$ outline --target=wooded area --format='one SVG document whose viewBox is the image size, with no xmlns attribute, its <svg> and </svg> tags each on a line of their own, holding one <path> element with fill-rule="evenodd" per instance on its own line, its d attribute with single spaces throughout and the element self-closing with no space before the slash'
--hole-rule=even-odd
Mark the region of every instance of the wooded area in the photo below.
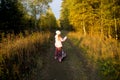
<svg viewBox="0 0 120 80">
<path fill-rule="evenodd" d="M 35 1 L 29 0 L 1 0 L 0 3 L 0 31 L 12 31 L 19 32 L 23 30 L 49 30 L 56 29 L 58 26 L 64 29 L 68 30 L 72 30 L 81 31 L 85 36 L 87 33 L 92 35 L 95 34 L 99 34 L 104 35 L 108 37 L 112 37 L 118 39 L 119 39 L 120 35 L 120 1 L 118 0 L 105 0 L 107 1 L 101 0 L 63 0 L 62 4 L 61 9 L 60 19 L 57 21 L 49 5 L 50 2 L 52 2 L 52 0 L 39 0 Z M 58 24 L 59 21 L 61 25 Z"/>
<path fill-rule="evenodd" d="M 74 30 L 81 31 L 84 35 L 89 34 L 91 35 L 96 34 L 100 34 L 108 37 L 112 37 L 118 39 L 120 38 L 120 1 L 118 0 L 63 0 L 62 4 L 61 15 L 60 19 L 61 23 L 64 28 L 72 28 L 69 26 L 72 26 Z"/>
<path fill-rule="evenodd" d="M 42 27 L 46 27 L 44 29 L 47 29 L 47 30 L 53 27 L 53 28 L 57 27 L 56 23 L 56 19 L 50 8 L 48 4 L 53 1 L 51 0 L 34 0 L 36 1 L 32 0 L 0 0 L 0 31 L 3 32 L 13 32 L 18 33 L 25 30 L 31 30 L 35 31 L 39 30 L 38 31 L 43 29 L 44 28 Z"/>
<path fill-rule="evenodd" d="M 0 80 L 41 80 L 39 79 L 46 80 L 85 80 L 120 80 L 120 0 L 62 0 L 62 3 L 60 13 L 60 18 L 57 20 L 49 4 L 54 0 L 0 0 Z M 61 30 L 62 34 L 68 37 L 64 46 L 66 51 L 67 57 L 63 63 L 59 64 L 53 60 L 54 50 L 54 40 L 55 32 L 57 29 Z M 55 75 L 60 72 L 60 74 Z"/>
</svg>

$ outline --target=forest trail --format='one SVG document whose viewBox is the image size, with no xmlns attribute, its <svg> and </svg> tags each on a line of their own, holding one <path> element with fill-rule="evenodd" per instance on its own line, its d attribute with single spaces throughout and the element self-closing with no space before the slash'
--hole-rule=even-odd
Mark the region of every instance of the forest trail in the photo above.
<svg viewBox="0 0 120 80">
<path fill-rule="evenodd" d="M 94 70 L 94 68 L 89 65 L 88 64 L 87 60 L 85 58 L 82 54 L 82 51 L 78 48 L 72 44 L 72 42 L 68 39 L 67 41 L 63 43 L 63 46 L 64 50 L 67 54 L 67 56 L 61 63 L 54 59 L 54 49 L 55 51 L 54 45 L 54 41 L 51 41 L 50 45 L 51 43 L 50 49 L 48 49 L 47 53 L 44 59 L 44 68 L 43 66 L 42 70 L 38 71 L 37 76 L 38 77 L 37 80 L 100 80 L 100 79 L 97 74 L 98 74 L 96 70 Z"/>
</svg>

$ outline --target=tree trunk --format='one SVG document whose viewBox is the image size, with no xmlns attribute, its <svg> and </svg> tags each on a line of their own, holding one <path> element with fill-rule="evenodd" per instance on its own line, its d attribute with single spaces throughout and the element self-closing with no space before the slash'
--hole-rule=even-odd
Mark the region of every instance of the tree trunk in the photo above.
<svg viewBox="0 0 120 80">
<path fill-rule="evenodd" d="M 117 23 L 116 19 L 114 19 L 115 23 L 115 34 L 116 32 L 115 36 L 116 40 L 118 39 L 117 30 Z"/>
<path fill-rule="evenodd" d="M 101 21 L 100 26 L 101 27 L 100 30 L 101 28 L 100 32 L 102 38 L 103 32 L 103 20 L 102 11 L 102 7 L 101 10 Z M 102 6 L 102 0 L 101 1 L 101 8 Z"/>
<path fill-rule="evenodd" d="M 83 28 L 84 36 L 86 36 L 86 29 L 84 19 L 83 21 Z"/>
</svg>

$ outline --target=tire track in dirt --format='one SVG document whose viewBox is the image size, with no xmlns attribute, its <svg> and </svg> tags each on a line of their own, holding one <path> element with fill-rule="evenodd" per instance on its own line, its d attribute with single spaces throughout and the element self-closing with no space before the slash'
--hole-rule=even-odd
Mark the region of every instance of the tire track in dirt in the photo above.
<svg viewBox="0 0 120 80">
<path fill-rule="evenodd" d="M 69 55 L 73 56 L 71 58 L 75 57 L 73 58 L 75 58 L 74 60 L 71 59 L 72 60 L 70 64 L 72 66 L 70 67 L 74 67 L 70 70 L 73 70 L 75 78 L 73 79 L 78 80 L 100 80 L 99 76 L 98 78 L 98 73 L 93 67 L 91 64 L 89 64 L 87 60 L 83 54 L 82 49 L 81 49 L 74 45 L 72 43 L 70 40 L 68 40 L 66 48 L 68 46 L 70 46 L 70 49 L 68 49 L 72 51 L 68 51 L 71 53 Z M 75 59 L 77 60 L 75 61 L 74 62 Z M 78 66 L 75 66 L 76 65 Z"/>
</svg>

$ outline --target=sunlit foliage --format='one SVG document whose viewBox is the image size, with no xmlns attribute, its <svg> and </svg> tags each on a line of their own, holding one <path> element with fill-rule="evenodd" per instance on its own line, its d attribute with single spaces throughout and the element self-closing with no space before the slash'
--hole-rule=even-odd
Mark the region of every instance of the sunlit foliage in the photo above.
<svg viewBox="0 0 120 80">
<path fill-rule="evenodd" d="M 56 28 L 57 26 L 56 18 L 55 17 L 51 9 L 52 8 L 48 8 L 47 12 L 46 13 L 46 14 L 39 15 L 41 16 L 38 22 L 38 27 L 39 25 L 40 30 L 52 30 Z"/>
<path fill-rule="evenodd" d="M 120 29 L 120 18 L 119 14 L 120 15 L 119 11 L 120 7 L 120 1 L 118 0 L 105 0 L 107 1 L 101 0 L 63 0 L 62 4 L 61 15 L 61 20 L 63 24 L 61 25 L 65 25 L 65 24 L 70 27 L 71 24 L 75 30 L 80 31 L 86 35 L 86 33 L 91 34 L 91 35 L 95 33 L 96 33 L 107 36 L 117 38 L 119 38 L 120 36 L 119 31 L 120 31 L 119 27 Z"/>
</svg>

